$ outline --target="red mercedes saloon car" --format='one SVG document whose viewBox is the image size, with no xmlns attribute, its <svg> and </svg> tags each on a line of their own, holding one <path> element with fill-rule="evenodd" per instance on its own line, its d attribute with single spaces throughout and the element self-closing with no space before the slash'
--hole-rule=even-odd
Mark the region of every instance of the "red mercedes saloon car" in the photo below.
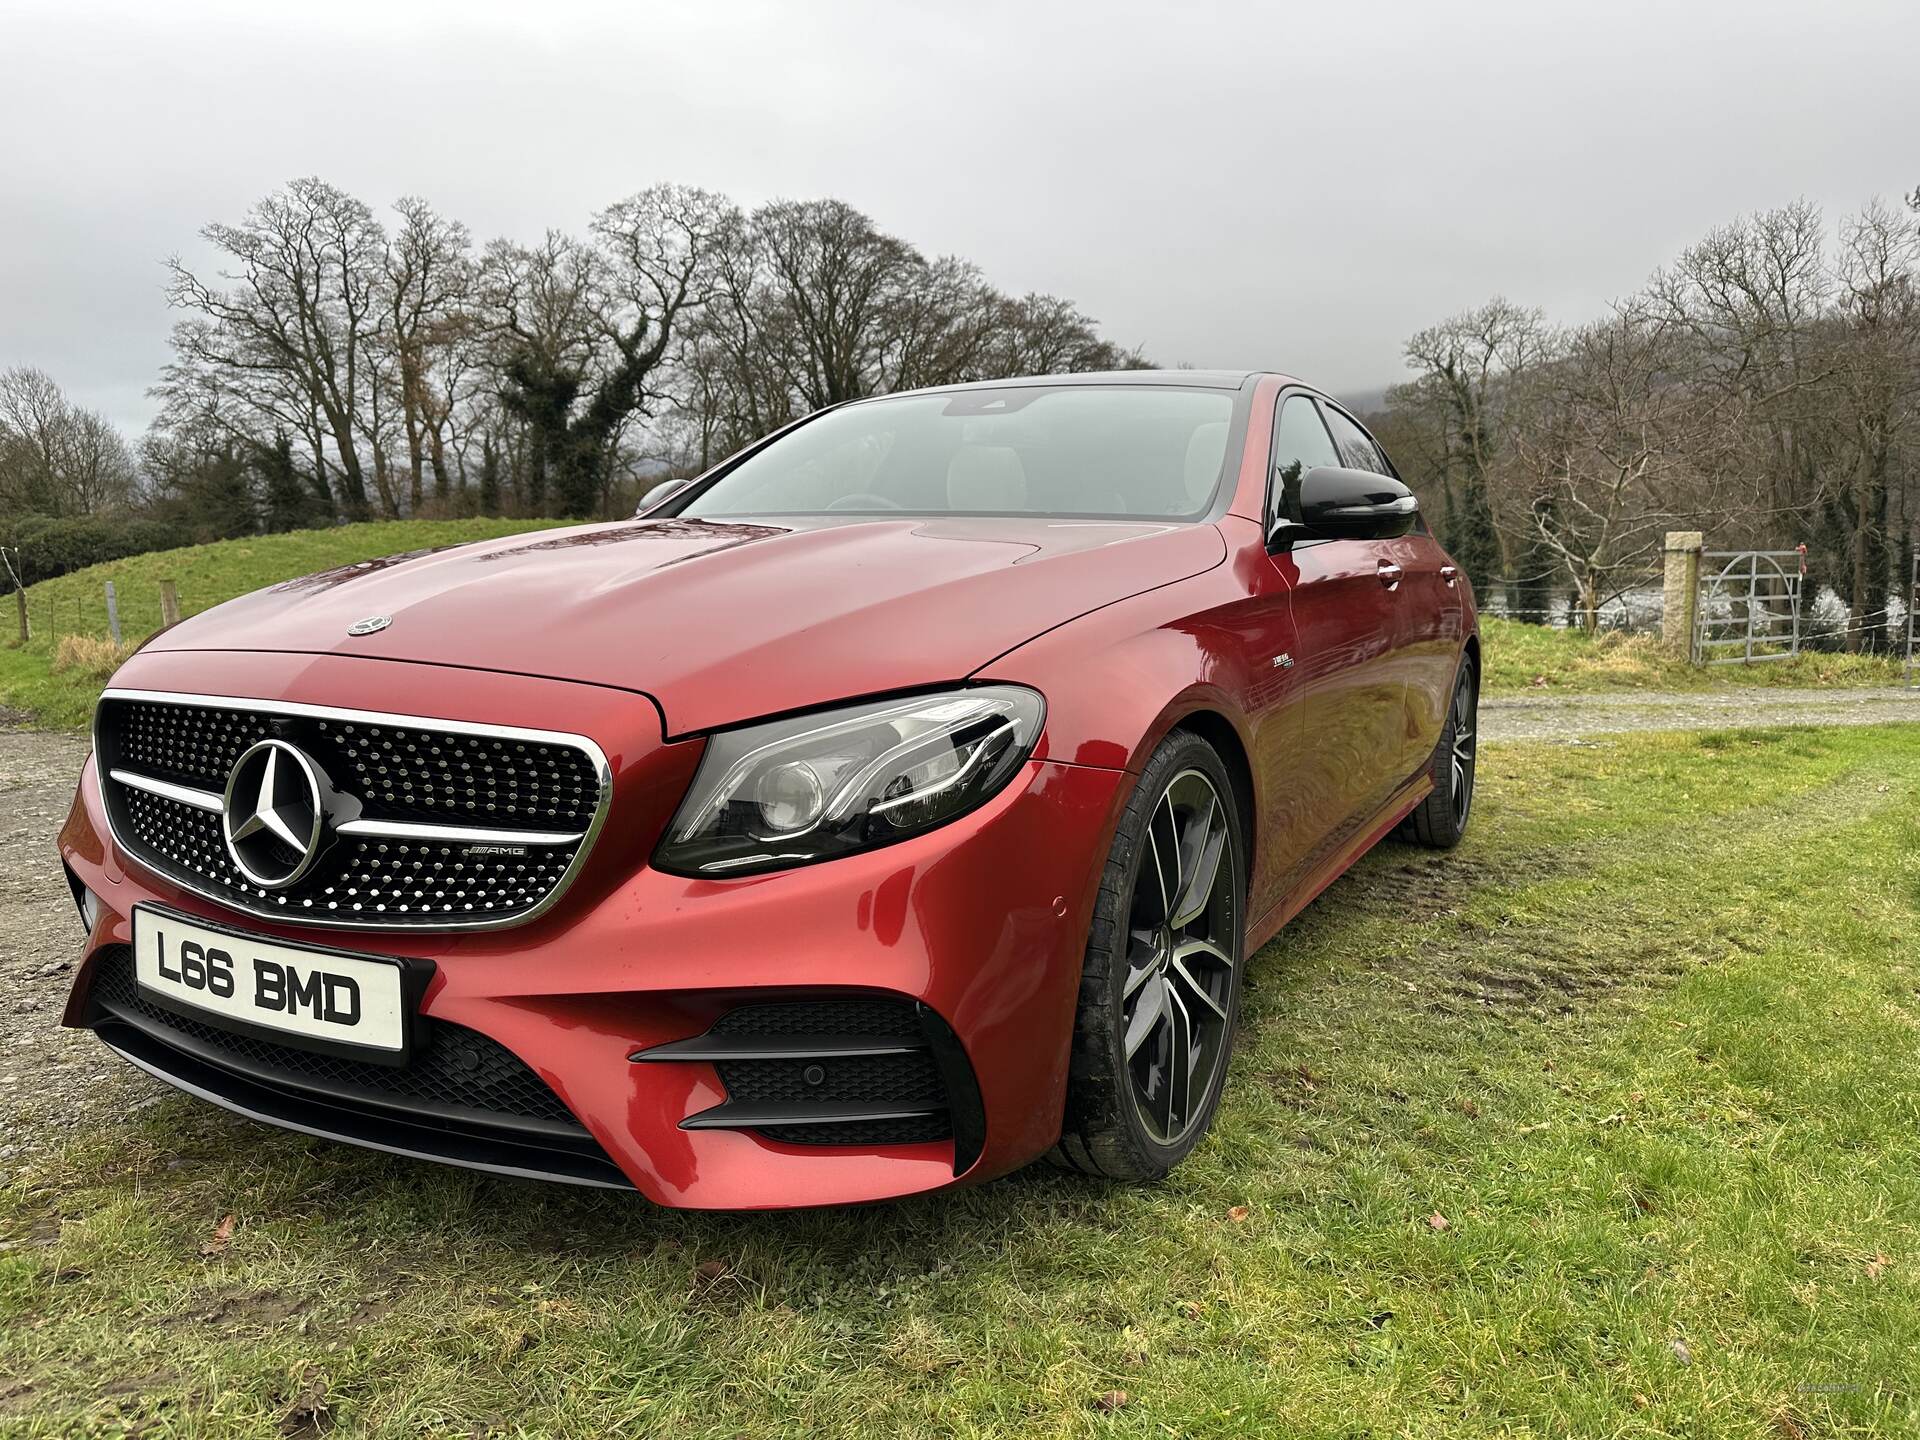
<svg viewBox="0 0 1920 1440">
<path fill-rule="evenodd" d="M 1472 593 L 1365 429 L 1327 397 L 1277 374 L 1138 373 L 1000 381 L 857 401 L 809 416 L 644 505 L 637 517 L 367 562 L 270 587 L 168 628 L 126 662 L 97 706 L 91 755 L 58 844 L 88 938 L 65 1018 L 160 1080 L 247 1116 L 316 1136 L 508 1174 L 634 1189 L 668 1206 L 745 1209 L 868 1202 L 992 1178 L 1041 1157 L 1102 1177 L 1157 1178 L 1196 1146 L 1222 1100 L 1247 958 L 1357 857 L 1389 833 L 1439 848 L 1457 842 L 1473 802 L 1478 641 Z"/>
</svg>

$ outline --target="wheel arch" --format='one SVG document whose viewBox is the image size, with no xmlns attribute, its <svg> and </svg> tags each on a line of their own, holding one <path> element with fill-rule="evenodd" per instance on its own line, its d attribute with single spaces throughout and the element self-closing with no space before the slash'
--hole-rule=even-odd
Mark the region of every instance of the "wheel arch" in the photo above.
<svg viewBox="0 0 1920 1440">
<path fill-rule="evenodd" d="M 1180 717 L 1167 731 L 1168 735 L 1184 731 L 1206 741 L 1220 757 L 1233 787 L 1235 804 L 1240 818 L 1243 848 L 1242 865 L 1250 882 L 1253 872 L 1253 857 L 1259 844 L 1257 807 L 1254 796 L 1253 772 L 1244 741 L 1238 729 L 1224 714 L 1215 709 L 1194 709 Z"/>
</svg>

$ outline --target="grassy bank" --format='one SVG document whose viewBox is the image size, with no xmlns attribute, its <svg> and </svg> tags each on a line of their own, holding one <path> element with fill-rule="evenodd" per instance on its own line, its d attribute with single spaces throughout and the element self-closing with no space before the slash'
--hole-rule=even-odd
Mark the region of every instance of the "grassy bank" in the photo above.
<svg viewBox="0 0 1920 1440">
<path fill-rule="evenodd" d="M 1913 1431 L 1920 1415 L 1910 1338 L 1920 1332 L 1920 925 L 1920 728 L 1619 737 L 1578 747 L 1490 747 L 1474 833 L 1451 857 L 1385 845 L 1252 962 L 1246 1025 L 1222 1125 L 1170 1183 L 1107 1188 L 1038 1170 L 963 1194 L 853 1213 L 709 1218 L 654 1211 L 632 1200 L 466 1176 L 263 1130 L 181 1097 L 72 1142 L 0 1191 L 0 1431 L 49 1436 L 136 1425 L 143 1435 L 426 1434 L 1590 1436 L 1802 1437 Z"/>
<path fill-rule="evenodd" d="M 1898 685 L 1903 681 L 1903 663 L 1890 657 L 1807 652 L 1790 659 L 1742 665 L 1694 666 L 1662 645 L 1656 635 L 1607 632 L 1592 638 L 1579 631 L 1544 627 L 1491 617 L 1482 617 L 1482 635 L 1486 659 L 1485 692 L 1492 695 L 1508 695 L 1539 691 L 1590 692 L 1643 689 L 1666 690 L 1707 690 L 1729 686 L 1817 688 Z"/>
<path fill-rule="evenodd" d="M 345 564 L 407 551 L 456 544 L 562 523 L 553 521 L 475 519 L 471 520 L 370 523 L 244 539 L 146 554 L 95 566 L 27 587 L 34 637 L 25 648 L 17 646 L 12 596 L 0 597 L 0 677 L 0 707 L 25 712 L 44 725 L 77 726 L 87 722 L 98 689 L 115 662 L 103 647 L 68 648 L 67 663 L 56 668 L 62 638 L 101 639 L 109 635 L 103 585 L 114 581 L 124 643 L 130 647 L 161 626 L 160 582 L 174 582 L 183 614 L 190 615 L 263 586 Z"/>
</svg>

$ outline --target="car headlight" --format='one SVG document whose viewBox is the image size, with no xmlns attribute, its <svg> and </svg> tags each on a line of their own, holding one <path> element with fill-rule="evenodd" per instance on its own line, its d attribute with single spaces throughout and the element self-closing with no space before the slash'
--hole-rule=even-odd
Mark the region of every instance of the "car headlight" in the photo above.
<svg viewBox="0 0 1920 1440">
<path fill-rule="evenodd" d="M 822 860 L 903 840 L 957 818 L 1000 791 L 1030 754 L 1041 731 L 1045 705 L 1038 692 L 1015 686 L 983 686 L 868 703 L 757 724 L 711 735 L 692 786 L 654 856 L 655 867 L 674 873 L 705 876 L 749 874 Z"/>
</svg>

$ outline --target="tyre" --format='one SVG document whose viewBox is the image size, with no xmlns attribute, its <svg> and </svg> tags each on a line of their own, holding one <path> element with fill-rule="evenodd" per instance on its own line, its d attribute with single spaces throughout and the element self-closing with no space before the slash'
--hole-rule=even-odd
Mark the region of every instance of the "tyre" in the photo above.
<svg viewBox="0 0 1920 1440">
<path fill-rule="evenodd" d="M 1227 770 L 1214 749 L 1196 735 L 1176 731 L 1154 751 L 1122 816 L 1104 869 L 1087 948 L 1073 1042 L 1063 1134 L 1050 1159 L 1066 1168 L 1113 1179 L 1144 1180 L 1162 1177 L 1200 1141 L 1217 1110 L 1237 1025 L 1243 956 L 1246 866 L 1241 814 Z"/>
<path fill-rule="evenodd" d="M 1402 823 L 1395 833 L 1401 838 L 1433 849 L 1454 849 L 1462 837 L 1471 814 L 1475 782 L 1478 682 L 1476 661 L 1470 656 L 1463 658 L 1448 714 L 1431 762 L 1432 792 Z"/>
</svg>

